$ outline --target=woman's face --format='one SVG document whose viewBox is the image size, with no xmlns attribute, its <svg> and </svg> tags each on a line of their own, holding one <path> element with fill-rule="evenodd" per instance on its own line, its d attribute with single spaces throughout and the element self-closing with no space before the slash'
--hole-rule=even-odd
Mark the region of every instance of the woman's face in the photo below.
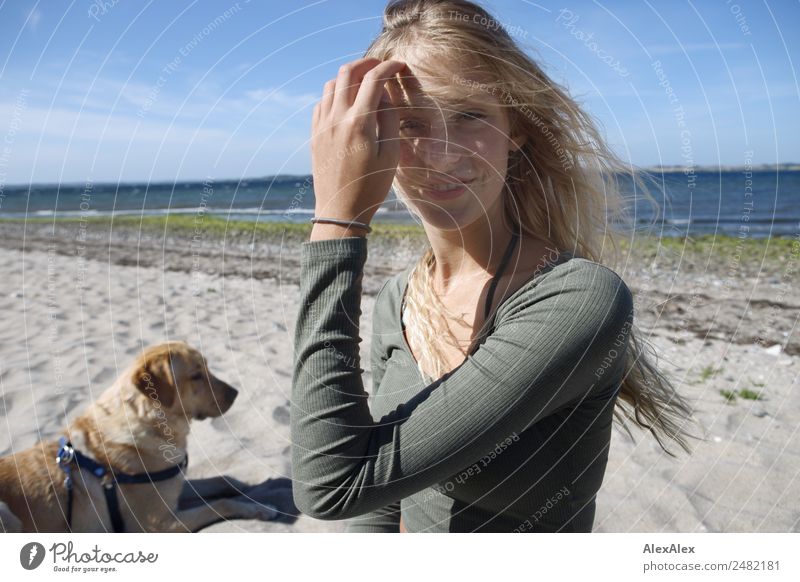
<svg viewBox="0 0 800 582">
<path fill-rule="evenodd" d="M 396 176 L 405 201 L 421 218 L 423 222 L 440 229 L 451 230 L 463 228 L 484 216 L 494 220 L 502 210 L 502 195 L 509 155 L 518 145 L 509 135 L 509 122 L 500 91 L 484 85 L 485 79 L 475 76 L 460 76 L 456 63 L 440 63 L 441 71 L 425 75 L 415 73 L 414 61 L 403 59 L 407 64 L 413 77 L 409 82 L 403 81 L 405 107 L 400 107 L 400 159 Z M 446 91 L 444 99 L 428 96 L 428 88 L 435 89 L 438 96 Z"/>
</svg>

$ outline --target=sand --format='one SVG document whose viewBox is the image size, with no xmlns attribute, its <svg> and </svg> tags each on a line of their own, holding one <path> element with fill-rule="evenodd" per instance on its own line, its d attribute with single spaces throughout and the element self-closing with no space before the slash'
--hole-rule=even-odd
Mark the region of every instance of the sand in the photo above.
<svg viewBox="0 0 800 582">
<path fill-rule="evenodd" d="M 190 477 L 199 478 L 224 474 L 261 488 L 261 499 L 278 503 L 288 514 L 272 522 L 238 520 L 214 524 L 203 531 L 342 532 L 345 523 L 292 515 L 286 503 L 291 474 L 289 420 L 294 322 L 298 308 L 297 247 L 231 247 L 220 253 L 220 242 L 206 241 L 205 251 L 127 239 L 110 244 L 101 238 L 77 246 L 73 237 L 32 230 L 23 239 L 20 230 L 1 225 L 0 300 L 4 323 L 0 330 L 0 456 L 24 449 L 53 435 L 104 390 L 145 345 L 182 338 L 204 352 L 215 374 L 241 390 L 235 405 L 222 417 L 194 423 L 189 440 Z M 705 440 L 693 442 L 693 455 L 678 452 L 677 460 L 665 455 L 651 436 L 634 428 L 635 442 L 615 427 L 605 481 L 598 496 L 595 532 L 800 532 L 800 355 L 797 326 L 800 309 L 797 268 L 800 257 L 790 257 L 785 266 L 773 268 L 768 278 L 730 271 L 730 265 L 681 267 L 679 263 L 630 263 L 618 270 L 635 294 L 637 325 L 659 354 L 659 363 L 694 407 Z M 362 330 L 369 330 L 375 292 L 388 275 L 407 265 L 408 256 L 376 249 L 370 255 L 364 282 Z M 369 332 L 363 332 L 361 344 L 365 386 L 370 387 Z M 739 391 L 744 388 L 761 393 L 761 400 L 725 399 L 720 390 Z"/>
</svg>

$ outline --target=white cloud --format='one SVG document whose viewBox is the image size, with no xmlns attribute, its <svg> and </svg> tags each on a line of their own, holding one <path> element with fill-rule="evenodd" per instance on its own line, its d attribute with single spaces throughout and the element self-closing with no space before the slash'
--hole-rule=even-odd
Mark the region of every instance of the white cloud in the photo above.
<svg viewBox="0 0 800 582">
<path fill-rule="evenodd" d="M 294 107 L 298 109 L 316 102 L 320 97 L 316 95 L 307 93 L 293 95 L 281 89 L 266 88 L 261 89 L 246 91 L 245 96 L 252 101 L 272 103 L 286 107 Z"/>
<path fill-rule="evenodd" d="M 26 22 L 26 26 L 34 32 L 37 28 L 42 16 L 42 11 L 35 7 L 29 12 Z"/>
</svg>

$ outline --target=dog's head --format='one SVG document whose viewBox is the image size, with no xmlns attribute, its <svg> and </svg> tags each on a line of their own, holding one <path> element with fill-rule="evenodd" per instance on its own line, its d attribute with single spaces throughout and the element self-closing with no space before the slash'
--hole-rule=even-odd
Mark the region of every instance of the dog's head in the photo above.
<svg viewBox="0 0 800 582">
<path fill-rule="evenodd" d="M 185 416 L 189 420 L 194 419 L 201 420 L 222 415 L 231 407 L 237 395 L 238 391 L 212 374 L 209 369 L 206 360 L 201 353 L 184 342 L 173 341 L 152 346 L 144 350 L 133 366 L 132 383 L 143 394 L 152 401 L 152 405 L 165 411 Z"/>
</svg>

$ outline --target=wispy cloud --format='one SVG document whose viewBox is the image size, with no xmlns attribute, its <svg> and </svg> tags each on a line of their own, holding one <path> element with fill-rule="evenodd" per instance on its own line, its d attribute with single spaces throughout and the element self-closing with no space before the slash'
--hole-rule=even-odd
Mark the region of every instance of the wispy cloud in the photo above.
<svg viewBox="0 0 800 582">
<path fill-rule="evenodd" d="M 270 87 L 237 91 L 207 80 L 200 85 L 192 86 L 181 79 L 167 79 L 163 85 L 145 83 L 140 81 L 77 75 L 64 80 L 53 77 L 36 79 L 43 89 L 33 94 L 46 95 L 57 95 L 53 107 L 65 110 L 102 113 L 116 117 L 158 119 L 185 123 L 206 119 L 205 123 L 213 125 L 217 123 L 224 127 L 231 127 L 231 123 L 246 116 L 262 123 L 277 123 L 293 117 L 297 119 L 310 118 L 309 106 L 319 100 L 320 96 L 306 92 L 292 92 L 284 88 Z M 37 103 L 41 106 L 49 106 L 51 101 L 47 99 Z M 0 105 L 5 100 L 0 97 Z"/>
<path fill-rule="evenodd" d="M 245 91 L 245 96 L 254 102 L 263 103 L 271 103 L 283 106 L 301 108 L 319 100 L 320 96 L 308 93 L 298 94 L 292 94 L 280 89 L 267 88 L 263 89 Z"/>
<path fill-rule="evenodd" d="M 28 14 L 26 21 L 26 27 L 33 31 L 37 29 L 39 22 L 41 21 L 42 13 L 37 7 L 34 7 Z"/>
</svg>

